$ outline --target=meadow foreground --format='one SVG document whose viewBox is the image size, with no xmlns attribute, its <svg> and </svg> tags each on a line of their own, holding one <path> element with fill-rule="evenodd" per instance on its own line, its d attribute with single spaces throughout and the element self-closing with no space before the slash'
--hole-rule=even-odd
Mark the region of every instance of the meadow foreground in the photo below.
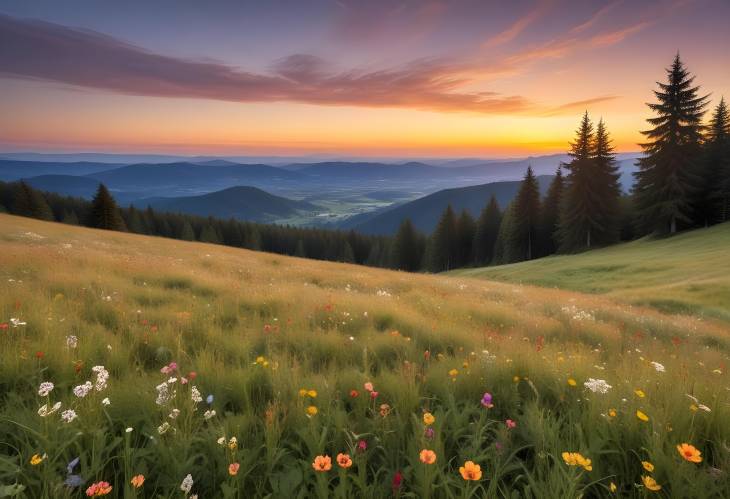
<svg viewBox="0 0 730 499">
<path fill-rule="evenodd" d="M 614 301 L 606 297 L 462 277 L 418 275 L 253 252 L 219 246 L 72 227 L 0 214 L 0 474 L 0 497 L 270 497 L 729 497 L 730 489 L 730 384 L 727 371 L 730 329 L 724 322 L 667 314 Z"/>
</svg>

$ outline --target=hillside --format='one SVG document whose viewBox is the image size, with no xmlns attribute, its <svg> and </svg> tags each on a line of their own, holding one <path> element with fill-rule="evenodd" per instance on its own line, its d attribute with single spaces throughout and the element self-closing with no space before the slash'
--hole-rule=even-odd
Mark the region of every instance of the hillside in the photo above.
<svg viewBox="0 0 730 499">
<path fill-rule="evenodd" d="M 377 212 L 371 216 L 367 214 L 357 217 L 356 224 L 345 222 L 342 227 L 353 228 L 360 232 L 368 234 L 395 234 L 403 219 L 410 218 L 417 229 L 425 233 L 431 233 L 443 212 L 449 204 L 458 212 L 465 208 L 473 217 L 477 218 L 493 194 L 496 198 L 502 210 L 513 199 L 520 187 L 521 181 L 505 181 L 451 189 L 445 189 L 404 204 Z M 538 176 L 541 192 L 544 194 L 553 176 Z"/>
<path fill-rule="evenodd" d="M 390 497 L 397 471 L 399 493 L 422 497 L 435 486 L 436 496 L 545 497 L 606 496 L 612 482 L 623 497 L 640 497 L 644 460 L 654 463 L 656 480 L 671 497 L 728 497 L 729 483 L 708 469 L 725 473 L 730 462 L 727 392 L 730 331 L 719 324 L 626 305 L 601 296 L 444 275 L 418 275 L 272 255 L 219 246 L 81 228 L 0 214 L 0 280 L 0 442 L 4 442 L 0 473 L 4 492 L 20 489 L 28 497 L 77 496 L 72 485 L 105 479 L 114 488 L 110 497 L 133 497 L 132 476 L 144 475 L 143 494 L 175 495 L 188 474 L 194 492 L 209 497 L 328 497 Z M 343 453 L 353 467 L 314 472 L 311 464 Z M 458 469 L 466 460 L 479 464 L 485 476 L 477 483 L 464 482 Z M 685 462 L 675 448 L 680 443 L 695 444 L 702 453 L 701 464 Z M 563 456 L 568 450 L 592 460 L 589 472 Z M 435 450 L 435 465 L 421 463 L 423 448 Z"/>
<path fill-rule="evenodd" d="M 665 240 L 648 238 L 576 255 L 553 256 L 537 260 L 508 265 L 453 271 L 452 275 L 473 277 L 554 287 L 604 295 L 634 304 L 650 306 L 670 313 L 689 313 L 730 320 L 730 222 L 709 228 L 690 231 Z"/>
<path fill-rule="evenodd" d="M 260 222 L 267 222 L 293 216 L 302 211 L 317 211 L 317 207 L 307 202 L 297 201 L 270 194 L 260 189 L 247 186 L 238 186 L 198 196 L 189 196 L 170 198 L 148 198 L 133 202 L 136 206 L 142 209 L 149 205 L 159 210 L 177 213 L 185 213 L 203 216 L 211 216 L 225 219 L 232 218 Z"/>
</svg>

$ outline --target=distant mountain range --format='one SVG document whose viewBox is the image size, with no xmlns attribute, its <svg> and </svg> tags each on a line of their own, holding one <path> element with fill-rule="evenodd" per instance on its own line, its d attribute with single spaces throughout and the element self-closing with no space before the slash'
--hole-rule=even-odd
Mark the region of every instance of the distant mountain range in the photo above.
<svg viewBox="0 0 730 499">
<path fill-rule="evenodd" d="M 139 208 L 143 209 L 150 206 L 157 210 L 206 216 L 213 216 L 226 219 L 231 218 L 259 222 L 273 222 L 280 219 L 292 217 L 304 212 L 314 212 L 321 209 L 311 204 L 301 201 L 296 201 L 273 195 L 254 187 L 240 186 L 198 196 L 167 198 L 154 198 L 142 199 L 133 203 Z"/>
<path fill-rule="evenodd" d="M 425 233 L 432 233 L 439 219 L 446 207 L 450 204 L 457 213 L 466 210 L 476 219 L 493 194 L 496 198 L 503 210 L 515 196 L 519 189 L 521 181 L 506 181 L 473 186 L 443 190 L 370 216 L 364 215 L 358 220 L 349 220 L 342 224 L 342 228 L 350 228 L 363 233 L 385 235 L 394 234 L 398 229 L 402 221 L 409 217 L 417 229 Z M 540 186 L 541 194 L 545 193 L 553 176 L 542 175 L 537 177 Z"/>
</svg>

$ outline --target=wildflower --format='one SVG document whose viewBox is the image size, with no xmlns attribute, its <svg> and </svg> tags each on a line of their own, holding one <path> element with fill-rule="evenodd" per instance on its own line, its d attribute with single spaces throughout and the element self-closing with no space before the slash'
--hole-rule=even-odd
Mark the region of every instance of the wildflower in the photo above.
<svg viewBox="0 0 730 499">
<path fill-rule="evenodd" d="M 489 392 L 485 392 L 481 400 L 481 405 L 485 407 L 486 408 L 490 408 L 494 407 L 492 403 L 493 398 L 491 394 Z"/>
<path fill-rule="evenodd" d="M 92 382 L 88 381 L 81 385 L 77 385 L 73 390 L 74 395 L 79 398 L 83 398 L 91 392 L 93 388 Z"/>
<path fill-rule="evenodd" d="M 234 436 L 229 440 L 228 445 L 229 449 L 232 451 L 236 450 L 238 446 L 237 438 Z"/>
<path fill-rule="evenodd" d="M 331 461 L 331 457 L 327 455 L 319 455 L 315 457 L 312 467 L 315 471 L 322 472 L 328 471 L 331 469 L 332 465 Z"/>
<path fill-rule="evenodd" d="M 316 415 L 318 412 L 317 406 L 311 405 L 306 408 L 306 413 L 308 417 L 312 417 Z"/>
<path fill-rule="evenodd" d="M 431 427 L 427 427 L 425 430 L 424 435 L 426 438 L 431 439 L 434 437 L 434 429 Z"/>
<path fill-rule="evenodd" d="M 307 393 L 307 395 L 311 398 L 316 398 L 318 394 L 316 390 L 309 390 Z"/>
<path fill-rule="evenodd" d="M 379 394 L 380 393 L 376 391 L 372 391 L 371 390 L 370 395 L 371 400 L 375 400 L 378 396 Z"/>
<path fill-rule="evenodd" d="M 391 485 L 394 494 L 396 494 L 400 488 L 402 484 L 403 476 L 400 470 L 398 470 L 394 475 Z"/>
<path fill-rule="evenodd" d="M 692 445 L 687 443 L 681 443 L 683 444 L 677 445 L 677 449 L 680 455 L 686 460 L 690 462 L 696 463 L 700 463 L 702 461 L 701 452 L 696 448 Z"/>
<path fill-rule="evenodd" d="M 517 426 L 516 422 L 510 419 L 507 419 L 505 422 L 508 429 L 512 429 L 516 427 Z"/>
<path fill-rule="evenodd" d="M 368 448 L 367 441 L 363 439 L 362 439 L 358 441 L 357 448 L 358 452 L 365 452 L 367 449 Z"/>
<path fill-rule="evenodd" d="M 391 408 L 388 404 L 381 404 L 380 409 L 380 416 L 384 418 L 388 416 L 390 412 Z"/>
<path fill-rule="evenodd" d="M 125 433 L 129 433 L 133 432 L 133 428 L 132 427 L 128 427 L 125 429 Z"/>
<path fill-rule="evenodd" d="M 181 410 L 174 408 L 168 416 L 169 418 L 174 420 L 175 419 L 179 416 Z"/>
<path fill-rule="evenodd" d="M 95 391 L 103 391 L 107 387 L 107 383 L 109 376 L 108 372 L 104 366 L 95 366 L 92 368 L 92 372 L 95 372 L 97 376 L 95 382 Z"/>
<path fill-rule="evenodd" d="M 365 383 L 364 384 L 364 389 L 369 392 L 373 392 L 374 388 L 372 382 L 367 382 Z"/>
<path fill-rule="evenodd" d="M 567 382 L 569 386 L 574 387 L 578 384 L 577 383 L 574 378 L 568 378 Z"/>
<path fill-rule="evenodd" d="M 612 388 L 612 385 L 609 385 L 605 380 L 599 379 L 589 378 L 588 381 L 584 382 L 584 386 L 590 390 L 594 393 L 599 393 L 604 394 L 608 392 L 608 390 Z"/>
<path fill-rule="evenodd" d="M 646 489 L 650 490 L 651 491 L 657 491 L 661 490 L 662 487 L 655 480 L 655 479 L 650 476 L 642 476 L 642 481 Z"/>
<path fill-rule="evenodd" d="M 199 391 L 196 386 L 193 385 L 191 388 L 191 399 L 195 404 L 202 402 L 202 397 Z"/>
<path fill-rule="evenodd" d="M 176 370 L 178 365 L 174 362 L 172 362 L 167 365 L 162 367 L 160 370 L 161 373 L 166 374 L 170 374 Z"/>
<path fill-rule="evenodd" d="M 192 474 L 187 474 L 185 478 L 183 480 L 180 486 L 180 490 L 181 490 L 187 494 L 189 494 L 194 484 L 194 481 L 191 475 Z"/>
<path fill-rule="evenodd" d="M 31 458 L 30 460 L 30 464 L 34 466 L 38 465 L 39 464 L 45 459 L 46 455 L 40 456 L 39 454 L 34 454 Z"/>
<path fill-rule="evenodd" d="M 637 418 L 644 422 L 648 422 L 649 421 L 649 417 L 646 414 L 639 410 L 637 410 L 636 413 Z"/>
<path fill-rule="evenodd" d="M 228 467 L 228 472 L 230 476 L 236 476 L 238 472 L 240 467 L 240 463 L 231 463 Z"/>
<path fill-rule="evenodd" d="M 86 489 L 86 495 L 89 497 L 97 497 L 104 496 L 110 493 L 112 489 L 112 487 L 108 482 L 104 481 L 100 481 L 91 485 L 91 486 Z"/>
<path fill-rule="evenodd" d="M 144 475 L 140 474 L 139 474 L 135 476 L 130 480 L 131 485 L 135 488 L 141 488 L 144 483 L 145 479 Z"/>
<path fill-rule="evenodd" d="M 653 472 L 655 467 L 654 466 L 651 462 L 647 461 L 642 461 L 642 465 L 644 469 L 648 472 Z"/>
<path fill-rule="evenodd" d="M 419 458 L 422 463 L 430 465 L 436 462 L 437 457 L 435 452 L 427 449 L 422 449 L 424 450 L 420 451 Z"/>
<path fill-rule="evenodd" d="M 45 417 L 49 415 L 54 413 L 59 410 L 62 404 L 60 401 L 54 404 L 50 409 L 47 404 L 45 404 L 38 409 L 38 415 L 42 417 Z"/>
<path fill-rule="evenodd" d="M 68 335 L 70 336 L 66 336 L 66 345 L 68 349 L 76 349 L 78 346 L 78 338 L 74 335 Z"/>
<path fill-rule="evenodd" d="M 665 367 L 661 363 L 655 362 L 651 362 L 650 364 L 654 367 L 657 372 L 665 372 Z"/>
<path fill-rule="evenodd" d="M 111 403 L 109 398 L 107 397 L 102 400 L 102 405 L 105 406 L 109 406 Z"/>
<path fill-rule="evenodd" d="M 350 397 L 353 398 L 357 398 L 359 396 L 359 392 L 357 390 L 353 389 L 350 392 Z"/>
<path fill-rule="evenodd" d="M 635 389 L 634 392 L 639 398 L 643 398 L 645 397 L 645 393 L 644 391 L 640 389 Z"/>
<path fill-rule="evenodd" d="M 609 486 L 609 490 L 613 493 L 614 493 L 617 491 L 617 487 L 615 483 L 614 482 L 610 482 Z"/>
<path fill-rule="evenodd" d="M 423 420 L 424 424 L 428 426 L 433 424 L 435 421 L 435 417 L 429 412 L 427 412 L 423 414 Z"/>
<path fill-rule="evenodd" d="M 459 373 L 459 372 L 457 369 L 453 368 L 448 373 L 452 378 L 456 377 Z"/>
<path fill-rule="evenodd" d="M 205 420 L 209 420 L 213 418 L 216 414 L 216 411 L 214 410 L 206 410 L 204 414 L 204 418 Z"/>
<path fill-rule="evenodd" d="M 300 397 L 306 397 L 307 395 L 307 390 L 305 388 L 301 388 L 298 393 Z"/>
<path fill-rule="evenodd" d="M 482 476 L 482 472 L 480 466 L 471 461 L 466 461 L 463 467 L 458 468 L 463 479 L 469 481 L 476 481 L 480 480 Z"/>
<path fill-rule="evenodd" d="M 563 452 L 562 457 L 567 465 L 572 466 L 579 466 L 583 467 L 587 471 L 592 471 L 592 462 L 590 459 L 586 458 L 579 453 L 575 452 Z"/>
<path fill-rule="evenodd" d="M 54 388 L 54 384 L 51 382 L 42 382 L 39 387 L 38 392 L 39 395 L 44 397 L 49 395 L 49 394 Z"/>
<path fill-rule="evenodd" d="M 339 453 L 336 458 L 336 461 L 338 465 L 342 468 L 348 468 L 352 466 L 352 460 L 348 454 Z"/>
<path fill-rule="evenodd" d="M 45 354 L 43 351 L 37 351 L 35 355 L 37 359 L 41 360 L 42 359 L 44 358 Z"/>
<path fill-rule="evenodd" d="M 616 409 L 612 408 L 610 410 L 609 408 L 608 415 L 612 418 L 613 418 L 617 416 L 617 412 Z"/>
<path fill-rule="evenodd" d="M 170 391 L 167 382 L 160 384 L 156 386 L 157 394 L 156 404 L 162 406 L 166 405 L 172 398 L 174 394 Z"/>
<path fill-rule="evenodd" d="M 69 423 L 76 419 L 77 417 L 76 413 L 73 409 L 69 409 L 64 411 L 61 414 L 61 418 L 65 423 Z"/>
</svg>

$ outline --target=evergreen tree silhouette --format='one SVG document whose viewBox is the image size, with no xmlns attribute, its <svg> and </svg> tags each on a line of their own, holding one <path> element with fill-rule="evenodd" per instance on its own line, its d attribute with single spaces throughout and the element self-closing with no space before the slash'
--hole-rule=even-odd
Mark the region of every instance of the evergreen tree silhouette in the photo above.
<svg viewBox="0 0 730 499">
<path fill-rule="evenodd" d="M 99 184 L 96 194 L 92 201 L 89 217 L 89 226 L 100 229 L 122 231 L 126 230 L 125 222 L 122 218 L 118 207 L 114 199 L 104 184 Z"/>
<path fill-rule="evenodd" d="M 712 115 L 707 131 L 704 148 L 703 169 L 703 182 L 696 208 L 699 218 L 699 222 L 704 225 L 716 222 L 722 222 L 730 220 L 730 116 L 724 98 L 721 98 Z"/>
<path fill-rule="evenodd" d="M 509 235 L 508 243 L 510 258 L 516 261 L 529 260 L 539 255 L 539 236 L 540 202 L 539 186 L 531 166 L 528 168 L 514 201 L 513 214 Z"/>
<path fill-rule="evenodd" d="M 482 266 L 490 264 L 494 257 L 494 250 L 500 225 L 502 220 L 502 216 L 495 196 L 492 195 L 489 202 L 482 211 L 476 225 L 476 229 L 473 243 L 474 263 L 478 266 Z"/>
<path fill-rule="evenodd" d="M 13 214 L 45 220 L 49 221 L 54 219 L 51 209 L 42 193 L 33 188 L 23 181 L 20 181 L 16 186 L 13 202 L 12 209 Z"/>
<path fill-rule="evenodd" d="M 558 239 L 557 234 L 564 191 L 564 178 L 562 174 L 562 170 L 559 166 L 549 187 L 543 202 L 542 209 L 540 227 L 540 235 L 542 254 L 547 255 L 555 253 L 558 247 Z"/>
</svg>

